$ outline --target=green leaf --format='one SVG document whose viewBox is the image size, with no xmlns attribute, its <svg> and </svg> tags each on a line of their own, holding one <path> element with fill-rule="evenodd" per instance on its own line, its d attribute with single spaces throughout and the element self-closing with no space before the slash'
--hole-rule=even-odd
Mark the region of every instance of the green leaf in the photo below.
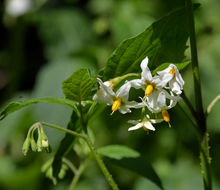
<svg viewBox="0 0 220 190">
<path fill-rule="evenodd" d="M 108 146 L 102 147 L 97 150 L 98 153 L 104 156 L 114 159 L 119 160 L 123 158 L 132 158 L 139 157 L 140 155 L 139 153 L 132 149 L 126 146 L 118 145 L 110 145 Z"/>
<path fill-rule="evenodd" d="M 122 42 L 112 54 L 108 60 L 106 66 L 104 70 L 104 81 L 115 77 L 123 75 L 127 73 L 136 72 L 140 72 L 140 64 L 143 59 L 147 56 L 149 57 L 149 68 L 153 70 L 158 66 L 163 63 L 170 62 L 181 62 L 184 57 L 184 52 L 187 47 L 186 42 L 188 38 L 188 30 L 186 17 L 185 8 L 177 10 L 155 22 L 148 28 L 144 32 L 140 34 L 135 37 L 128 39 Z"/>
<path fill-rule="evenodd" d="M 77 109 L 75 103 L 71 100 L 61 97 L 57 98 L 52 97 L 48 98 L 42 98 L 29 100 L 25 101 L 21 101 L 13 102 L 7 105 L 0 113 L 0 120 L 4 119 L 5 117 L 11 113 L 31 104 L 43 102 L 57 104 L 62 104 L 67 106 L 70 107 L 76 111 Z"/>
<path fill-rule="evenodd" d="M 153 70 L 152 74 L 155 75 L 157 71 L 160 71 L 165 69 L 171 64 L 177 65 L 176 66 L 178 69 L 180 71 L 187 67 L 190 63 L 191 62 L 184 62 L 182 63 L 164 63 L 160 65 L 155 69 Z"/>
<path fill-rule="evenodd" d="M 136 173 L 148 179 L 154 183 L 163 190 L 164 189 L 161 182 L 159 177 L 153 168 L 151 164 L 147 161 L 136 151 L 128 147 L 119 145 L 111 145 L 97 149 L 98 153 L 108 158 L 106 160 L 113 164 Z"/>
<path fill-rule="evenodd" d="M 87 69 L 80 69 L 72 74 L 70 77 L 63 81 L 63 91 L 67 98 L 74 100 L 79 102 L 86 99 L 90 94 L 93 86 L 96 82 L 96 77 L 90 78 L 90 76 Z"/>
</svg>

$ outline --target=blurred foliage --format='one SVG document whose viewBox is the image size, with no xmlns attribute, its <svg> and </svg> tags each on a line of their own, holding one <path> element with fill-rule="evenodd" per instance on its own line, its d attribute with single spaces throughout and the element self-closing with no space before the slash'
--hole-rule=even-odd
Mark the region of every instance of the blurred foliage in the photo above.
<svg viewBox="0 0 220 190">
<path fill-rule="evenodd" d="M 89 68 L 91 73 L 95 73 L 104 66 L 108 57 L 118 44 L 126 38 L 139 34 L 154 21 L 165 15 L 172 10 L 184 5 L 184 0 L 178 1 L 171 0 L 167 1 L 157 0 L 153 1 L 135 0 L 32 0 L 27 12 L 16 16 L 7 11 L 8 3 L 13 0 L 6 0 L 0 4 L 0 16 L 1 20 L 0 27 L 1 34 L 0 53 L 0 103 L 1 107 L 13 100 L 24 100 L 49 96 L 60 97 L 64 96 L 62 92 L 62 82 L 79 68 Z M 202 189 L 202 179 L 199 166 L 199 151 L 194 132 L 190 123 L 181 109 L 178 107 L 171 111 L 171 130 L 164 124 L 156 126 L 157 131 L 148 135 L 143 131 L 127 132 L 129 126 L 125 121 L 138 115 L 138 111 L 121 117 L 120 112 L 110 116 L 110 110 L 106 109 L 98 114 L 90 124 L 96 137 L 96 147 L 112 144 L 119 144 L 128 146 L 142 153 L 143 157 L 152 163 L 162 180 L 165 189 L 174 190 L 185 190 L 189 189 L 198 190 Z M 30 153 L 27 157 L 23 157 L 21 149 L 28 129 L 35 121 L 44 121 L 66 127 L 71 114 L 71 109 L 59 105 L 37 104 L 14 113 L 0 123 L 0 189 L 8 190 L 33 189 L 52 189 L 56 190 L 67 189 L 73 175 L 68 169 L 65 180 L 60 181 L 56 186 L 40 172 L 40 168 L 55 152 L 64 134 L 51 129 L 45 129 L 53 150 L 51 154 L 41 153 Z M 219 94 L 220 90 L 218 83 L 220 79 L 220 56 L 219 52 L 220 46 L 220 25 L 219 21 L 220 13 L 220 4 L 218 0 L 207 1 L 201 0 L 201 7 L 195 12 L 198 48 L 204 103 L 205 108 L 212 99 Z M 219 116 L 220 110 L 219 103 L 207 119 L 211 142 L 212 170 L 215 190 L 220 189 L 220 151 L 220 120 Z M 153 183 L 135 174 L 119 168 L 109 163 L 108 167 L 119 184 L 121 189 L 141 190 L 146 189 L 154 190 L 158 189 Z M 97 166 L 95 162 L 91 162 L 77 185 L 77 190 L 107 190 L 109 187 Z M 183 73 L 185 84 L 184 91 L 193 101 L 193 89 L 191 71 L 189 66 Z M 71 152 L 68 157 L 76 162 L 78 161 Z M 185 110 L 184 104 L 180 102 L 181 107 Z M 189 50 L 184 53 L 189 57 Z"/>
</svg>

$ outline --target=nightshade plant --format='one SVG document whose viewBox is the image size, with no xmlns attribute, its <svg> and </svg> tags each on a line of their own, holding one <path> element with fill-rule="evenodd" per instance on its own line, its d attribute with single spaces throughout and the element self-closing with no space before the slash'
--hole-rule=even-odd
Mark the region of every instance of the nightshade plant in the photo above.
<svg viewBox="0 0 220 190">
<path fill-rule="evenodd" d="M 63 82 L 63 92 L 66 97 L 56 98 L 43 98 L 17 102 L 12 102 L 1 111 L 0 116 L 0 120 L 4 119 L 7 115 L 30 104 L 44 102 L 64 105 L 73 109 L 72 114 L 67 128 L 44 122 L 38 122 L 32 125 L 29 130 L 23 145 L 23 152 L 25 156 L 29 150 L 41 152 L 43 150 L 50 152 L 49 141 L 43 129 L 45 127 L 50 127 L 66 133 L 55 155 L 41 168 L 44 173 L 56 183 L 58 179 L 63 178 L 68 167 L 73 171 L 74 177 L 68 189 L 74 189 L 81 175 L 85 170 L 89 161 L 94 158 L 112 189 L 117 190 L 121 186 L 118 186 L 104 163 L 101 156 L 107 157 L 112 163 L 135 172 L 147 178 L 156 184 L 160 189 L 164 189 L 158 176 L 150 164 L 136 151 L 123 145 L 110 145 L 96 149 L 88 126 L 95 113 L 103 108 L 97 103 L 104 103 L 111 106 L 111 111 L 109 111 L 109 117 L 117 111 L 121 112 L 121 117 L 129 113 L 134 109 L 141 109 L 141 116 L 135 120 L 128 120 L 131 125 L 128 130 L 130 131 L 142 128 L 148 132 L 155 131 L 154 123 L 166 122 L 171 127 L 170 122 L 169 109 L 173 108 L 179 101 L 184 101 L 188 108 L 191 114 L 189 118 L 195 128 L 196 134 L 200 147 L 201 172 L 203 176 L 204 186 L 204 190 L 212 190 L 210 167 L 211 160 L 209 154 L 209 137 L 207 131 L 206 118 L 218 100 L 219 96 L 211 102 L 205 113 L 203 109 L 196 43 L 193 12 L 197 5 L 193 6 L 191 0 L 186 0 L 186 7 L 178 9 L 154 23 L 142 33 L 121 43 L 112 54 L 108 60 L 104 69 L 100 71 L 97 76 L 90 76 L 88 69 L 81 69 L 75 72 Z M 195 109 L 184 92 L 184 80 L 179 72 L 191 63 L 185 60 L 184 53 L 187 47 L 186 43 L 189 36 L 190 40 L 192 73 L 194 79 L 195 97 L 196 102 Z M 82 151 L 85 155 L 81 160 L 80 165 L 77 169 L 65 156 L 70 151 L 75 151 L 79 156 Z M 135 89 L 142 89 L 142 97 L 136 97 L 136 101 L 129 99 L 129 93 L 132 88 Z"/>
</svg>

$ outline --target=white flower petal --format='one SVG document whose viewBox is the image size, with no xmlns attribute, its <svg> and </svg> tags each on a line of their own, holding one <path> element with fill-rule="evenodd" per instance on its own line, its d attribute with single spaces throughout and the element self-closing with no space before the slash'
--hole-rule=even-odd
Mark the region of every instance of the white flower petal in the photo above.
<svg viewBox="0 0 220 190">
<path fill-rule="evenodd" d="M 103 89 L 99 89 L 95 95 L 93 96 L 93 100 L 95 100 L 99 102 L 100 103 L 106 103 L 108 105 L 112 105 L 113 103 L 113 99 L 112 101 L 111 97 L 108 96 Z"/>
<path fill-rule="evenodd" d="M 120 87 L 116 93 L 116 97 L 118 97 L 122 98 L 123 101 L 127 101 L 128 99 L 129 93 L 131 86 L 132 85 L 128 82 L 126 83 Z"/>
<path fill-rule="evenodd" d="M 147 81 L 145 80 L 150 81 L 152 80 L 152 75 L 150 69 L 148 67 L 148 57 L 146 57 L 143 61 L 142 59 L 141 66 L 142 71 L 141 76 L 141 80 L 143 81 Z"/>
<path fill-rule="evenodd" d="M 160 123 L 164 121 L 164 119 L 150 119 L 150 122 L 154 124 L 156 123 Z"/>
<path fill-rule="evenodd" d="M 143 84 L 144 85 L 142 80 L 140 79 L 136 79 L 129 81 L 129 82 L 131 86 L 132 87 L 136 89 L 138 89 L 143 88 Z"/>
<path fill-rule="evenodd" d="M 124 114 L 129 113 L 132 111 L 127 107 L 125 105 L 121 105 L 118 110 L 120 111 L 120 113 Z"/>
<path fill-rule="evenodd" d="M 174 93 L 178 94 L 178 95 L 182 93 L 182 90 L 180 89 L 182 89 L 178 82 L 175 80 L 171 80 L 169 83 L 169 85 L 171 89 Z"/>
<path fill-rule="evenodd" d="M 108 96 L 115 97 L 116 96 L 112 89 L 108 87 L 103 83 L 101 79 L 97 78 L 98 81 L 101 87 L 106 93 Z"/>
<path fill-rule="evenodd" d="M 161 109 L 162 108 L 166 107 L 166 95 L 164 91 L 162 91 L 158 94 L 157 101 L 158 105 Z"/>
<path fill-rule="evenodd" d="M 136 109 L 140 108 L 145 107 L 145 104 L 143 102 L 139 103 L 135 101 L 130 101 L 126 102 L 126 107 L 132 108 L 136 108 Z"/>
<path fill-rule="evenodd" d="M 142 123 L 138 123 L 138 124 L 129 128 L 128 131 L 136 130 L 143 127 L 143 124 Z"/>
<path fill-rule="evenodd" d="M 143 125 L 144 128 L 155 131 L 155 129 L 151 123 L 152 122 L 146 121 L 148 122 L 144 122 Z"/>
</svg>

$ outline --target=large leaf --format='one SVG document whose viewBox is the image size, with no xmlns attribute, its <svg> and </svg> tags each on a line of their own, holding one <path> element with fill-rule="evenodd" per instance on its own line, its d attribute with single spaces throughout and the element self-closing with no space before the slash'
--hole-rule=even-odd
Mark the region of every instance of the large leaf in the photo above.
<svg viewBox="0 0 220 190">
<path fill-rule="evenodd" d="M 126 169 L 130 170 L 150 180 L 163 190 L 164 189 L 160 180 L 160 179 L 155 171 L 149 162 L 144 159 L 138 152 L 128 147 L 119 145 L 111 145 L 109 146 L 103 147 L 98 149 L 98 153 L 108 158 L 107 160 L 111 163 L 123 168 Z"/>
<path fill-rule="evenodd" d="M 90 78 L 89 74 L 87 69 L 80 69 L 72 74 L 70 77 L 63 81 L 63 91 L 67 98 L 80 102 L 79 101 L 85 100 L 90 94 L 93 86 L 96 82 L 96 79 L 94 78 Z"/>
<path fill-rule="evenodd" d="M 104 81 L 127 73 L 136 72 L 140 72 L 140 63 L 147 55 L 149 58 L 149 65 L 150 69 L 154 70 L 157 66 L 163 63 L 171 62 L 172 63 L 181 62 L 184 57 L 184 52 L 187 47 L 186 42 L 188 38 L 188 34 L 187 19 L 185 11 L 185 7 L 177 10 L 166 16 L 154 23 L 142 33 L 132 38 L 126 40 L 121 43 L 113 53 L 108 60 L 106 66 L 104 70 Z"/>
<path fill-rule="evenodd" d="M 0 113 L 0 120 L 4 119 L 5 117 L 11 113 L 31 104 L 43 102 L 57 104 L 62 104 L 67 106 L 70 107 L 75 110 L 77 109 L 75 103 L 71 100 L 61 97 L 57 98 L 52 97 L 48 98 L 43 98 L 35 99 L 24 101 L 19 101 L 13 102 L 7 105 Z"/>
</svg>

